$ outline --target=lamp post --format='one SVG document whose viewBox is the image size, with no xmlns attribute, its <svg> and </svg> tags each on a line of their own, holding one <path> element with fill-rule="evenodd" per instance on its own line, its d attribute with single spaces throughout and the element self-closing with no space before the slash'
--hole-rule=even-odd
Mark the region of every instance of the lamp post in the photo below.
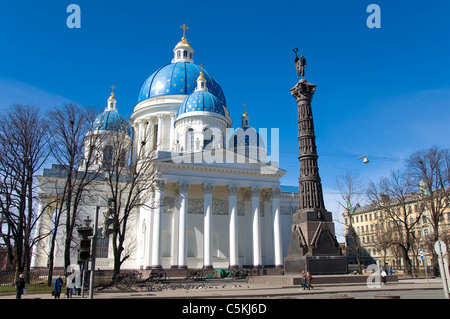
<svg viewBox="0 0 450 319">
<path fill-rule="evenodd" d="M 88 215 L 87 218 L 83 220 L 84 225 L 79 225 L 77 228 L 80 237 L 79 252 L 78 259 L 79 257 L 79 262 L 82 262 L 82 297 L 84 297 L 84 291 L 85 271 L 87 268 L 87 264 L 90 257 L 91 249 L 91 239 L 88 238 L 93 235 L 93 230 L 91 226 L 90 227 L 91 221 Z"/>
<path fill-rule="evenodd" d="M 94 274 L 95 270 L 96 254 L 96 248 L 97 234 L 98 218 L 100 207 L 101 206 L 96 206 L 96 212 L 94 222 L 94 230 L 92 240 L 92 245 L 91 266 L 90 280 L 89 293 L 89 299 L 93 299 L 94 279 L 95 275 Z"/>
</svg>

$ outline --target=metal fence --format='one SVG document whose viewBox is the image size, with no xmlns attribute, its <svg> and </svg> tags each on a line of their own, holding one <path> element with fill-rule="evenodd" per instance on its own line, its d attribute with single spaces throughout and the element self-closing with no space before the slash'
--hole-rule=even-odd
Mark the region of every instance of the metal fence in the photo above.
<svg viewBox="0 0 450 319">
<path fill-rule="evenodd" d="M 41 269 L 37 270 L 31 270 L 28 281 L 26 278 L 26 288 L 29 293 L 52 293 L 54 281 L 60 274 L 64 282 L 63 291 L 65 290 L 66 281 L 65 272 L 63 269 L 54 269 L 50 287 L 48 284 L 48 277 L 49 273 L 48 269 Z M 16 280 L 14 271 L 0 271 L 0 294 L 16 294 L 15 284 Z M 105 285 L 111 282 L 112 275 L 112 271 L 106 271 L 95 271 L 94 287 Z M 85 289 L 88 289 L 89 283 L 90 273 L 86 272 L 84 276 L 85 282 Z"/>
</svg>

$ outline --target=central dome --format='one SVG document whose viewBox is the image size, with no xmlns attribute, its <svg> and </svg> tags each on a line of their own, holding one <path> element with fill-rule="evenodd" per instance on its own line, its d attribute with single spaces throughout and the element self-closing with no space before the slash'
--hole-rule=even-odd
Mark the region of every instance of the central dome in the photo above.
<svg viewBox="0 0 450 319">
<path fill-rule="evenodd" d="M 202 71 L 208 83 L 208 91 L 214 95 L 220 101 L 222 105 L 226 106 L 224 94 L 220 86 L 205 69 L 190 62 L 175 62 L 162 67 L 152 74 L 144 83 L 140 91 L 138 98 L 138 103 L 144 100 L 154 97 L 168 95 L 189 95 L 193 93 L 196 87 L 196 81 Z"/>
</svg>

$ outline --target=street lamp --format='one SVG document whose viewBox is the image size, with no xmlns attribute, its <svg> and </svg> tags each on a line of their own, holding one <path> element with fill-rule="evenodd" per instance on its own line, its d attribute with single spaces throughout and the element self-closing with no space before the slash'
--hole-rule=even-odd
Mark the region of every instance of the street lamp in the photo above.
<svg viewBox="0 0 450 319">
<path fill-rule="evenodd" d="M 92 221 L 89 216 L 89 215 L 84 219 L 85 227 L 90 228 L 91 221 Z"/>
<path fill-rule="evenodd" d="M 363 163 L 365 164 L 369 163 L 369 160 L 367 156 L 361 156 L 356 159 L 358 160 L 363 159 Z"/>
</svg>

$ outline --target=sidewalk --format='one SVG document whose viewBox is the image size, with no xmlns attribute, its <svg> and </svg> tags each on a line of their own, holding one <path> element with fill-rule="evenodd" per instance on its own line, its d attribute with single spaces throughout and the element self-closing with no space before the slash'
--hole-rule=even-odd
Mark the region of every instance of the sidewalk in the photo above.
<svg viewBox="0 0 450 319">
<path fill-rule="evenodd" d="M 382 293 L 390 293 L 395 294 L 395 291 L 404 290 L 442 289 L 442 282 L 440 278 L 433 279 L 428 280 L 424 279 L 402 279 L 397 282 L 388 284 L 374 288 L 370 288 L 365 284 L 321 284 L 314 285 L 314 290 L 304 290 L 299 286 L 287 286 L 268 284 L 266 285 L 247 283 L 243 281 L 234 281 L 212 282 L 204 281 L 176 284 L 155 284 L 153 291 L 148 291 L 143 289 L 132 291 L 124 291 L 112 290 L 99 292 L 95 292 L 94 299 L 161 299 L 202 299 L 261 298 L 274 297 L 283 298 L 300 298 L 304 295 L 333 294 L 347 294 L 353 292 L 359 292 L 370 291 L 375 294 Z M 50 294 L 29 294 L 22 299 L 54 299 Z M 15 299 L 14 295 L 0 296 L 0 299 Z M 85 293 L 85 297 L 75 296 L 71 299 L 88 299 L 88 293 Z M 67 299 L 61 293 L 61 299 Z"/>
</svg>

